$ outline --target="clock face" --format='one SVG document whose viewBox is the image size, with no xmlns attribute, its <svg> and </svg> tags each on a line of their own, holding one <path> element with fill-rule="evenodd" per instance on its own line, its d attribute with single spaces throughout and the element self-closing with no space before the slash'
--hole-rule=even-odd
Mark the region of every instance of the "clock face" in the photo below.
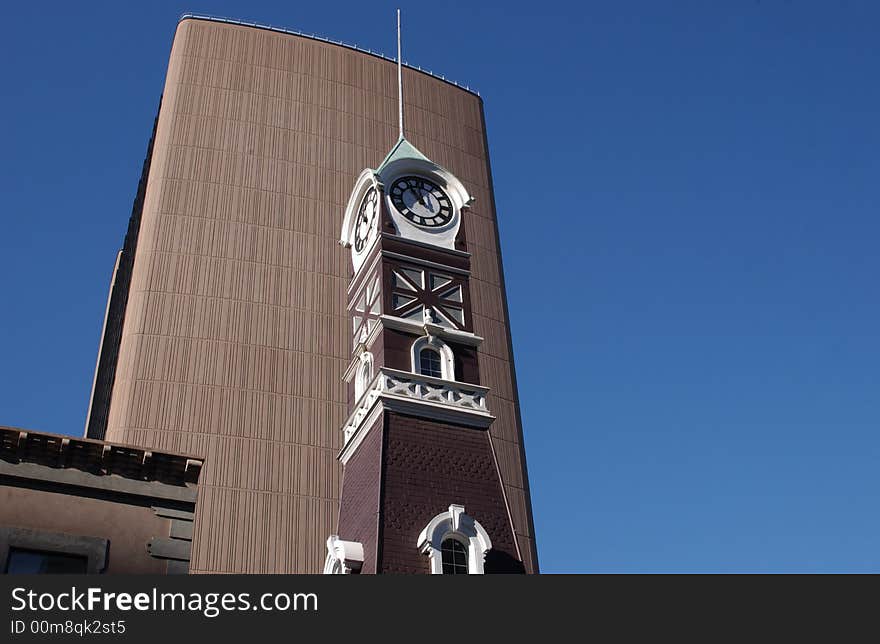
<svg viewBox="0 0 880 644">
<path fill-rule="evenodd" d="M 358 211 L 354 244 L 355 251 L 359 253 L 363 251 L 366 246 L 372 231 L 375 227 L 376 220 L 378 216 L 378 194 L 376 188 L 370 188 L 364 197 Z"/>
<path fill-rule="evenodd" d="M 421 227 L 432 228 L 444 226 L 452 220 L 454 213 L 451 200 L 447 194 L 434 182 L 417 176 L 404 176 L 395 180 L 391 186 L 390 195 L 392 203 L 397 210 L 411 222 Z"/>
</svg>

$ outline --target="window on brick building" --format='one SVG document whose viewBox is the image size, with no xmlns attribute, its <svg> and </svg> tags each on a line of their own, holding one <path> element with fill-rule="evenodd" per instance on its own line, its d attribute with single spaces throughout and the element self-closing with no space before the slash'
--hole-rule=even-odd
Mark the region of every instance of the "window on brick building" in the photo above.
<svg viewBox="0 0 880 644">
<path fill-rule="evenodd" d="M 60 552 L 40 551 L 14 547 L 10 548 L 5 573 L 10 574 L 87 574 L 88 557 Z"/>
<path fill-rule="evenodd" d="M 457 539 L 447 538 L 441 543 L 442 565 L 442 574 L 468 574 L 468 558 L 467 547 Z"/>
<path fill-rule="evenodd" d="M 455 381 L 455 357 L 451 347 L 438 338 L 425 336 L 415 340 L 411 347 L 412 363 L 412 372 L 418 374 L 450 381 Z"/>
<path fill-rule="evenodd" d="M 420 352 L 420 373 L 426 376 L 438 378 L 443 378 L 441 357 L 438 351 L 430 348 L 423 348 Z"/>
<path fill-rule="evenodd" d="M 420 552 L 427 556 L 430 574 L 483 574 L 486 555 L 492 547 L 490 537 L 479 522 L 466 513 L 463 505 L 451 504 L 447 510 L 435 516 L 425 527 L 420 534 L 416 544 Z"/>
</svg>

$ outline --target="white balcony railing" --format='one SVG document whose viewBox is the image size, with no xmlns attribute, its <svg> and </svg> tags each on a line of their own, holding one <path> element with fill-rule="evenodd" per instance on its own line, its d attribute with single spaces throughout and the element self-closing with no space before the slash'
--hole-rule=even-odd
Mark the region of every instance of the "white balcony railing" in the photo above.
<svg viewBox="0 0 880 644">
<path fill-rule="evenodd" d="M 364 393 L 343 427 L 344 440 L 346 444 L 355 434 L 378 398 L 421 404 L 433 409 L 451 413 L 450 419 L 461 414 L 477 416 L 481 419 L 478 424 L 487 424 L 485 420 L 491 421 L 492 417 L 486 406 L 487 388 L 472 384 L 449 381 L 413 373 L 382 367 Z"/>
</svg>

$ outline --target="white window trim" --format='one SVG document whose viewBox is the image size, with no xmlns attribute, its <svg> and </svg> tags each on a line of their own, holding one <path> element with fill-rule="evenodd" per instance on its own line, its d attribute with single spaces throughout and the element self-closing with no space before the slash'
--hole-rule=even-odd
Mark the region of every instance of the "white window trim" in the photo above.
<svg viewBox="0 0 880 644">
<path fill-rule="evenodd" d="M 451 381 L 455 381 L 454 353 L 449 346 L 436 336 L 429 335 L 418 338 L 413 344 L 411 350 L 412 372 L 416 374 L 421 374 L 420 355 L 422 349 L 429 348 L 436 350 L 441 355 L 441 379 Z"/>
<path fill-rule="evenodd" d="M 359 574 L 363 565 L 364 555 L 362 543 L 341 540 L 337 535 L 332 535 L 326 540 L 328 553 L 325 562 L 323 574 Z"/>
<path fill-rule="evenodd" d="M 485 529 L 474 519 L 465 513 L 464 505 L 451 504 L 447 510 L 435 516 L 420 533 L 417 544 L 420 551 L 428 556 L 432 574 L 442 574 L 442 552 L 441 547 L 444 540 L 451 538 L 455 539 L 466 545 L 468 552 L 468 574 L 484 574 L 485 556 L 492 547 L 491 541 Z"/>
<path fill-rule="evenodd" d="M 354 385 L 355 391 L 355 402 L 359 401 L 362 396 L 373 379 L 374 368 L 373 367 L 374 363 L 372 353 L 364 350 L 359 356 L 360 363 L 357 368 L 355 374 L 355 381 Z"/>
</svg>

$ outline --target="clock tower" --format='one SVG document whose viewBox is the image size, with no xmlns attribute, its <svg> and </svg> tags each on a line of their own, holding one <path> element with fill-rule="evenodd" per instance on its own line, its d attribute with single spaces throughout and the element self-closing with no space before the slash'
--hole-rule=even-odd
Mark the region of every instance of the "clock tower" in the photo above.
<svg viewBox="0 0 880 644">
<path fill-rule="evenodd" d="M 348 307 L 351 323 L 351 361 L 343 377 L 348 382 L 349 414 L 343 425 L 343 446 L 338 458 L 344 467 L 337 534 L 328 537 L 325 573 L 482 574 L 524 572 L 489 428 L 495 419 L 487 402 L 488 389 L 480 385 L 478 354 L 482 338 L 474 334 L 469 283 L 470 261 L 462 223 L 473 201 L 466 188 L 451 172 L 431 161 L 402 136 L 377 170 L 367 169 L 358 177 L 345 211 L 340 243 L 351 250 L 353 274 L 348 290 Z"/>
</svg>

